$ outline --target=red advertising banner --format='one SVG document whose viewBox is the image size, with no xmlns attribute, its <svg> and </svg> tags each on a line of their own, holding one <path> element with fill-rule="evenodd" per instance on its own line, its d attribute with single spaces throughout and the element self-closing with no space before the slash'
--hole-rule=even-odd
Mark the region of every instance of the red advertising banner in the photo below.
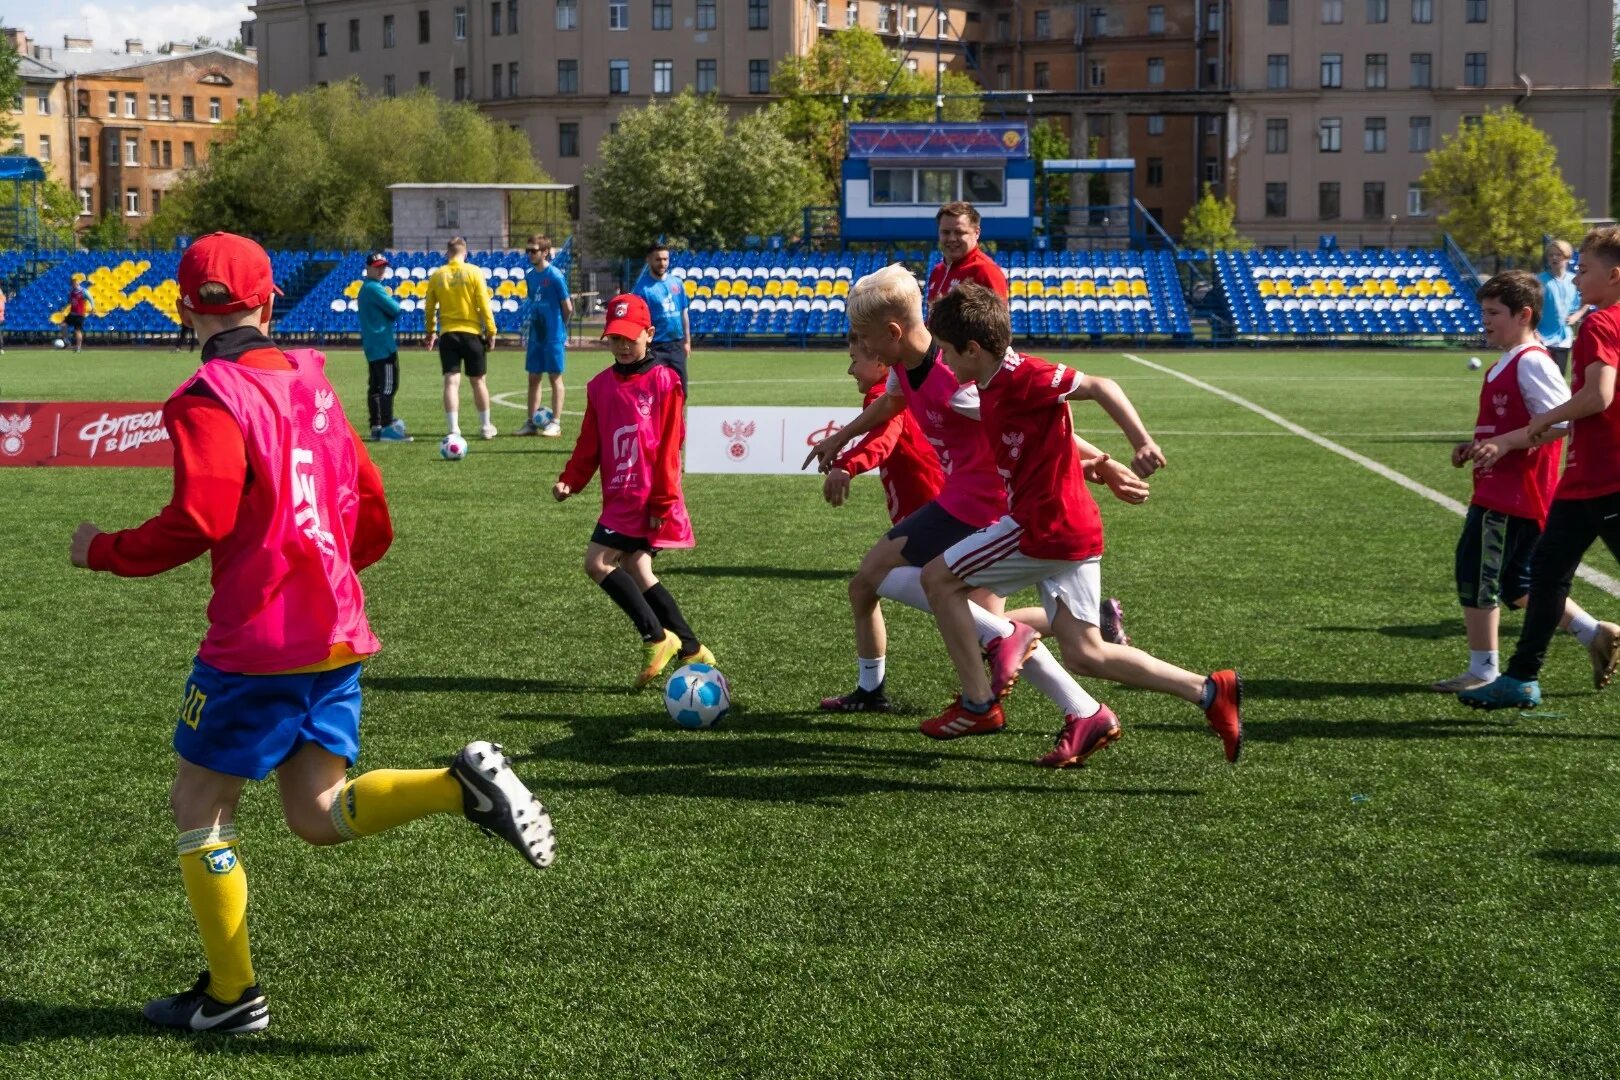
<svg viewBox="0 0 1620 1080">
<path fill-rule="evenodd" d="M 167 431 L 162 424 L 162 402 L 0 402 L 0 466 L 138 466 L 173 467 L 173 454 Z"/>
</svg>

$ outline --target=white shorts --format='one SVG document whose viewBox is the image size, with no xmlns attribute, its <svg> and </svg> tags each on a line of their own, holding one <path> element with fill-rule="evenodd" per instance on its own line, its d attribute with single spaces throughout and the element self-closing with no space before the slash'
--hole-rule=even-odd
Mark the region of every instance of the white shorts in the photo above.
<svg viewBox="0 0 1620 1080">
<path fill-rule="evenodd" d="M 1100 556 L 1079 561 L 1040 559 L 1023 554 L 1018 547 L 1024 529 L 1009 516 L 1003 518 L 952 546 L 942 556 L 953 573 L 972 587 L 985 588 L 1002 597 L 1034 585 L 1049 619 L 1056 619 L 1059 603 L 1083 624 L 1100 625 Z"/>
</svg>

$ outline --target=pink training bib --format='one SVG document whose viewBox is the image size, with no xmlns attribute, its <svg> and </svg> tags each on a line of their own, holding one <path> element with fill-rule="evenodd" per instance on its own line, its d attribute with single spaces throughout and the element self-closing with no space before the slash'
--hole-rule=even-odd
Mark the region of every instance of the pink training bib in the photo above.
<svg viewBox="0 0 1620 1080">
<path fill-rule="evenodd" d="M 927 362 L 931 366 L 920 388 L 913 388 L 908 370 L 898 365 L 891 370 L 890 385 L 898 384 L 909 408 L 938 457 L 945 476 L 944 485 L 934 502 L 962 522 L 981 528 L 990 525 L 1007 512 L 1008 495 L 983 428 L 977 417 L 977 389 L 970 383 L 960 385 L 950 368 L 934 353 Z M 960 408 L 968 408 L 974 415 L 963 414 Z"/>
<path fill-rule="evenodd" d="M 210 626 L 198 654 L 207 663 L 229 672 L 274 672 L 312 665 L 329 657 L 333 645 L 344 641 L 359 655 L 370 655 L 381 648 L 365 617 L 363 592 L 350 562 L 350 540 L 358 519 L 357 462 L 350 426 L 324 371 L 324 357 L 313 349 L 286 352 L 293 370 L 265 370 L 212 359 L 175 392 L 177 397 L 199 381 L 226 407 L 242 429 L 248 462 L 248 484 L 233 530 L 211 550 L 213 595 L 208 608 Z"/>
</svg>

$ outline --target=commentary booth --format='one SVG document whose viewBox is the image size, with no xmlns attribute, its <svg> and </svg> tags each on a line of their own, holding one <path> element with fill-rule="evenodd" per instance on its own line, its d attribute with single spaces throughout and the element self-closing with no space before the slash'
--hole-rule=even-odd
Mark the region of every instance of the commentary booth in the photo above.
<svg viewBox="0 0 1620 1080">
<path fill-rule="evenodd" d="M 850 123 L 847 150 L 842 169 L 840 208 L 842 238 L 845 243 L 925 241 L 931 243 L 938 236 L 934 217 L 941 205 L 958 199 L 970 201 L 982 216 L 982 240 L 1029 244 L 1034 234 L 1034 163 L 1030 155 L 1028 126 L 1022 121 L 970 123 Z"/>
</svg>

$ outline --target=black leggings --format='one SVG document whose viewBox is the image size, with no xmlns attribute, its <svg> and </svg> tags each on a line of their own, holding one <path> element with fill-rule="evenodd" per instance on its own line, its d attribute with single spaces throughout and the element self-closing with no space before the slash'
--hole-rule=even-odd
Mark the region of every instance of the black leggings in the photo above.
<svg viewBox="0 0 1620 1080">
<path fill-rule="evenodd" d="M 398 381 L 398 361 L 397 352 L 383 359 L 368 361 L 368 388 L 367 397 L 370 425 L 373 429 L 390 426 L 394 422 L 393 403 Z"/>
<path fill-rule="evenodd" d="M 1558 499 L 1553 502 L 1547 522 L 1532 557 L 1530 591 L 1524 624 L 1506 673 L 1509 677 L 1526 682 L 1537 678 L 1551 640 L 1560 624 L 1575 572 L 1593 541 L 1601 538 L 1612 554 L 1620 560 L 1620 492 L 1589 499 Z"/>
</svg>

